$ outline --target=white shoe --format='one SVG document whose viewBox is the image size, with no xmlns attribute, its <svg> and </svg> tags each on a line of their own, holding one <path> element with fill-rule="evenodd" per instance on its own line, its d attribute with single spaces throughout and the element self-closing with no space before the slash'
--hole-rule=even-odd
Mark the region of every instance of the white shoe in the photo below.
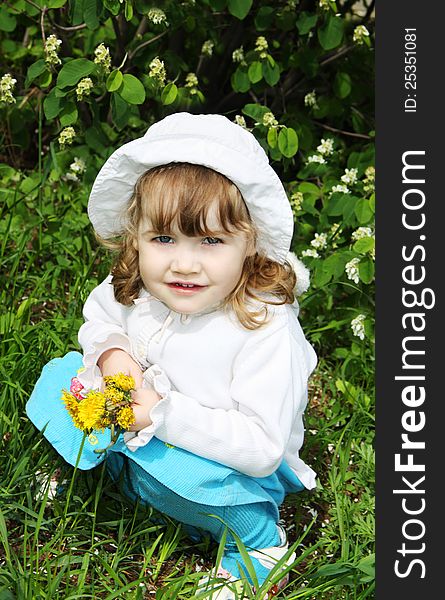
<svg viewBox="0 0 445 600">
<path fill-rule="evenodd" d="M 249 597 L 244 595 L 248 583 L 240 579 L 235 578 L 230 572 L 219 566 L 216 571 L 207 576 L 200 582 L 198 590 L 200 598 L 207 600 L 242 600 Z M 249 555 L 257 560 L 266 568 L 270 571 L 274 568 L 278 561 L 282 559 L 288 551 L 288 545 L 286 532 L 281 524 L 278 524 L 281 545 L 247 552 Z M 273 585 L 264 597 L 265 600 L 277 595 L 287 584 L 289 580 L 289 576 L 287 573 L 277 584 Z M 286 560 L 283 565 L 283 569 L 295 562 L 296 554 L 293 552 Z M 208 590 L 208 595 L 200 595 Z"/>
</svg>

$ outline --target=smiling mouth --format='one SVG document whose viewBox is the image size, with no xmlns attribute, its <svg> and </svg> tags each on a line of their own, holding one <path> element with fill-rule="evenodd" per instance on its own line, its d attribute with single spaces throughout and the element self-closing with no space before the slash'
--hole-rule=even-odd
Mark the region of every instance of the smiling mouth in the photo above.
<svg viewBox="0 0 445 600">
<path fill-rule="evenodd" d="M 197 284 L 191 283 L 172 282 L 172 283 L 167 284 L 174 287 L 185 288 L 185 289 L 198 288 L 205 287 Z"/>
<path fill-rule="evenodd" d="M 206 289 L 207 286 L 200 285 L 192 283 L 178 282 L 171 282 L 167 283 L 168 287 L 178 293 L 183 294 L 189 294 L 200 291 Z"/>
</svg>

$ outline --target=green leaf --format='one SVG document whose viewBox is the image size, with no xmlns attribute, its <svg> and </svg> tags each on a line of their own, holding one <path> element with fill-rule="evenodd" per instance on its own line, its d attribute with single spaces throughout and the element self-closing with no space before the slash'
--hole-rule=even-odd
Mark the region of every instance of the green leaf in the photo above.
<svg viewBox="0 0 445 600">
<path fill-rule="evenodd" d="M 178 95 L 178 89 L 176 85 L 172 82 L 169 82 L 164 88 L 161 94 L 161 100 L 164 105 L 168 105 L 173 103 L 176 99 Z"/>
<path fill-rule="evenodd" d="M 133 7 L 131 3 L 127 0 L 126 0 L 125 5 L 124 14 L 126 21 L 130 21 L 133 17 Z"/>
<path fill-rule="evenodd" d="M 319 568 L 316 573 L 316 576 L 323 577 L 330 577 L 344 573 L 351 572 L 351 567 L 341 562 L 332 564 L 324 565 Z"/>
<path fill-rule="evenodd" d="M 317 14 L 310 14 L 305 11 L 303 11 L 297 20 L 296 25 L 300 34 L 301 35 L 305 35 L 310 32 L 310 30 L 314 27 L 317 22 L 318 16 Z"/>
<path fill-rule="evenodd" d="M 252 6 L 253 0 L 228 0 L 228 8 L 230 13 L 234 16 L 241 20 L 245 18 L 249 12 Z"/>
<path fill-rule="evenodd" d="M 100 12 L 100 8 L 99 0 L 84 0 L 83 13 L 83 18 L 86 25 L 88 29 L 93 30 L 97 29 L 99 27 L 100 23 L 98 16 Z"/>
<path fill-rule="evenodd" d="M 330 216 L 339 216 L 343 214 L 346 205 L 351 197 L 350 194 L 345 194 L 338 192 L 334 192 L 330 198 L 326 210 L 326 214 Z"/>
<path fill-rule="evenodd" d="M 257 122 L 262 123 L 264 115 L 271 111 L 267 107 L 254 103 L 246 104 L 242 110 L 243 113 L 253 119 Z"/>
<path fill-rule="evenodd" d="M 373 260 L 368 257 L 361 260 L 358 265 L 359 275 L 360 278 L 363 283 L 368 284 L 372 282 L 374 278 L 375 269 Z"/>
<path fill-rule="evenodd" d="M 103 2 L 106 8 L 115 16 L 119 13 L 121 4 L 120 4 L 119 0 L 103 0 Z"/>
<path fill-rule="evenodd" d="M 320 261 L 318 258 L 313 272 L 312 285 L 315 287 L 322 287 L 326 285 L 332 279 L 332 275 L 329 271 L 324 268 L 324 261 Z"/>
<path fill-rule="evenodd" d="M 239 66 L 233 74 L 231 80 L 232 87 L 235 92 L 244 93 L 248 91 L 251 87 L 251 83 L 246 68 Z"/>
<path fill-rule="evenodd" d="M 268 131 L 267 136 L 267 140 L 268 144 L 271 148 L 275 148 L 277 145 L 277 137 L 278 139 L 277 133 L 277 129 L 275 128 L 269 128 Z"/>
<path fill-rule="evenodd" d="M 60 119 L 61 126 L 64 127 L 70 126 L 76 123 L 78 118 L 78 111 L 76 105 L 73 101 L 69 101 L 64 105 L 59 117 Z"/>
<path fill-rule="evenodd" d="M 62 102 L 61 98 L 57 97 L 56 92 L 57 88 L 53 88 L 49 94 L 45 97 L 43 104 L 44 112 L 46 119 L 51 120 L 55 118 L 58 115 L 62 108 Z"/>
<path fill-rule="evenodd" d="M 114 69 L 108 76 L 106 82 L 106 87 L 109 92 L 117 91 L 120 87 L 123 81 L 123 73 L 118 69 Z"/>
<path fill-rule="evenodd" d="M 109 141 L 104 133 L 98 125 L 96 125 L 89 128 L 85 131 L 85 140 L 87 144 L 94 152 L 97 152 L 103 156 L 106 152 L 109 145 Z"/>
<path fill-rule="evenodd" d="M 321 191 L 319 187 L 317 185 L 310 182 L 301 182 L 298 187 L 298 191 L 302 192 L 303 194 L 306 193 L 315 195 L 318 197 L 322 196 L 321 195 Z"/>
<path fill-rule="evenodd" d="M 274 20 L 276 10 L 271 6 L 264 6 L 259 9 L 254 21 L 255 22 L 255 26 L 258 31 L 263 31 L 269 28 L 272 24 Z"/>
<path fill-rule="evenodd" d="M 11 32 L 15 30 L 17 24 L 17 20 L 15 16 L 9 12 L 6 8 L 2 7 L 0 9 L 0 30 L 7 32 Z"/>
<path fill-rule="evenodd" d="M 146 95 L 144 87 L 142 83 L 138 78 L 134 76 L 126 73 L 123 77 L 123 82 L 117 93 L 129 104 L 137 105 L 142 104 L 145 100 Z"/>
<path fill-rule="evenodd" d="M 302 208 L 304 212 L 317 216 L 319 215 L 319 212 L 315 206 L 317 198 L 314 194 L 307 194 L 304 198 L 302 204 Z"/>
<path fill-rule="evenodd" d="M 94 71 L 96 67 L 95 63 L 87 59 L 80 58 L 78 59 L 74 59 L 64 64 L 58 75 L 57 82 L 58 87 L 62 88 L 70 86 L 74 86 L 84 77 L 86 77 Z"/>
<path fill-rule="evenodd" d="M 254 61 L 249 67 L 248 70 L 248 75 L 249 79 L 252 83 L 256 83 L 260 81 L 263 77 L 263 67 L 262 63 L 258 61 Z"/>
<path fill-rule="evenodd" d="M 227 5 L 227 0 L 209 0 L 209 3 L 213 11 L 215 11 L 219 12 L 225 9 Z"/>
<path fill-rule="evenodd" d="M 278 137 L 278 146 L 280 151 L 286 158 L 290 158 L 295 155 L 298 149 L 298 138 L 297 134 L 294 129 L 285 127 L 280 130 Z"/>
<path fill-rule="evenodd" d="M 121 98 L 118 93 L 113 93 L 111 97 L 111 101 L 112 117 L 114 123 L 119 130 L 123 129 L 127 124 L 131 113 L 130 108 L 128 104 L 125 100 Z"/>
<path fill-rule="evenodd" d="M 337 72 L 334 82 L 334 91 L 335 95 L 341 99 L 346 98 L 351 92 L 352 87 L 352 83 L 349 74 L 342 72 Z"/>
<path fill-rule="evenodd" d="M 263 63 L 263 74 L 264 78 L 269 85 L 273 86 L 279 81 L 280 77 L 280 69 L 277 63 L 274 60 L 273 66 L 271 65 L 269 60 Z"/>
<path fill-rule="evenodd" d="M 34 81 L 38 77 L 43 74 L 47 67 L 44 59 L 40 59 L 28 67 L 25 83 L 25 87 L 28 87 L 30 83 Z"/>
<path fill-rule="evenodd" d="M 370 576 L 374 577 L 375 575 L 375 554 L 371 554 L 361 559 L 357 565 L 357 568 Z"/>
<path fill-rule="evenodd" d="M 67 0 L 48 0 L 48 2 L 46 4 L 47 8 L 51 9 L 56 8 L 60 8 L 66 4 Z"/>
<path fill-rule="evenodd" d="M 52 80 L 52 73 L 49 71 L 44 71 L 36 80 L 36 85 L 37 85 L 41 88 L 46 88 L 51 84 Z"/>
<path fill-rule="evenodd" d="M 361 198 L 363 199 L 358 199 L 355 205 L 354 211 L 357 218 L 360 224 L 365 224 L 369 222 L 373 217 L 374 213 L 370 205 L 369 200 Z"/>
<path fill-rule="evenodd" d="M 344 22 L 342 18 L 331 15 L 329 15 L 326 22 L 322 27 L 318 29 L 318 38 L 321 45 L 324 50 L 330 50 L 337 47 L 341 42 L 343 38 L 344 26 Z"/>
<path fill-rule="evenodd" d="M 325 272 L 335 278 L 341 277 L 344 271 L 344 267 L 346 262 L 344 257 L 342 257 L 341 253 L 337 252 L 332 254 L 323 261 L 323 268 Z"/>
<path fill-rule="evenodd" d="M 373 237 L 368 237 L 368 236 L 358 240 L 354 243 L 353 250 L 356 252 L 361 254 L 365 254 L 373 249 L 375 245 L 375 241 Z"/>
</svg>

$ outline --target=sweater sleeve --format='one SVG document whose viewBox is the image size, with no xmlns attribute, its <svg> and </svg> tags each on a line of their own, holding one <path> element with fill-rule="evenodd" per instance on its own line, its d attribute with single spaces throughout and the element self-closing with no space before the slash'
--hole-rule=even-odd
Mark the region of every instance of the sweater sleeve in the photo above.
<svg viewBox="0 0 445 600">
<path fill-rule="evenodd" d="M 124 317 L 123 313 L 124 307 L 115 300 L 110 274 L 100 285 L 93 289 L 86 301 L 83 309 L 84 323 L 79 330 L 78 339 L 83 351 L 83 361 L 85 370 L 80 374 L 79 378 L 86 389 L 96 388 L 101 384 L 100 372 L 97 366 L 97 361 L 102 353 L 111 348 L 119 348 L 129 353 L 131 349 L 130 341 L 124 326 Z"/>
<path fill-rule="evenodd" d="M 286 323 L 282 320 L 278 325 L 255 331 L 235 359 L 232 381 L 229 392 L 233 408 L 229 410 L 204 406 L 196 399 L 167 388 L 165 374 L 159 374 L 159 391 L 162 399 L 151 411 L 152 426 L 145 431 L 146 443 L 153 434 L 163 441 L 233 468 L 250 476 L 259 477 L 267 476 L 275 471 L 282 461 L 288 441 L 294 426 L 300 426 L 301 418 L 307 399 L 307 381 L 311 367 L 304 350 L 291 335 Z M 153 386 L 158 387 L 155 376 Z"/>
</svg>

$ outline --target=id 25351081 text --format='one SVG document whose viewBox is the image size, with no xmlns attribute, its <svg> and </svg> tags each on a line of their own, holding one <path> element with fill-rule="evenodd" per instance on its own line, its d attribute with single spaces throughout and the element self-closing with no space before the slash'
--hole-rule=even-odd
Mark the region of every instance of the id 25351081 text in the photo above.
<svg viewBox="0 0 445 600">
<path fill-rule="evenodd" d="M 415 113 L 417 109 L 417 96 L 416 92 L 417 88 L 417 58 L 416 54 L 417 50 L 417 36 L 415 28 L 405 28 L 404 33 L 404 85 L 406 92 L 404 103 L 404 112 L 409 113 Z"/>
</svg>

